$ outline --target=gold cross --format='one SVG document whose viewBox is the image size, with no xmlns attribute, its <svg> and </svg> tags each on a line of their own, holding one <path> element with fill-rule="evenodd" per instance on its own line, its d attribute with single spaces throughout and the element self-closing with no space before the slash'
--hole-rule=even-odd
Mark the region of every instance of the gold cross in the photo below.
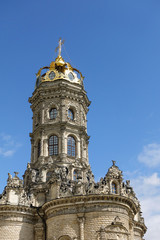
<svg viewBox="0 0 160 240">
<path fill-rule="evenodd" d="M 57 48 L 54 50 L 57 52 L 59 50 L 58 56 L 61 56 L 62 46 L 64 43 L 64 39 L 63 41 L 60 37 L 59 42 L 59 44 Z"/>
</svg>

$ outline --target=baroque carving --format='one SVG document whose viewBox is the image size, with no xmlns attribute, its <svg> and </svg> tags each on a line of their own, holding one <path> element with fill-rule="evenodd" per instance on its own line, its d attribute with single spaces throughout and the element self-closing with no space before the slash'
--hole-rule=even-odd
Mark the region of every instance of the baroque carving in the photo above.
<svg viewBox="0 0 160 240">
<path fill-rule="evenodd" d="M 2 224 L 11 225 L 15 230 L 18 238 L 32 239 L 41 240 L 46 238 L 49 240 L 84 240 L 88 239 L 109 240 L 133 240 L 133 238 L 141 239 L 146 230 L 143 218 L 140 211 L 140 206 L 129 180 L 123 183 L 123 178 L 122 171 L 117 167 L 115 160 L 105 176 L 96 183 L 88 161 L 88 149 L 89 137 L 87 133 L 87 114 L 90 103 L 83 86 L 83 77 L 81 73 L 75 69 L 61 57 L 61 48 L 62 42 L 60 39 L 59 44 L 59 56 L 47 67 L 41 68 L 37 74 L 36 88 L 32 96 L 29 100 L 33 114 L 33 131 L 30 135 L 32 148 L 31 153 L 31 163 L 27 163 L 27 168 L 23 177 L 23 180 L 18 177 L 18 172 L 15 172 L 15 177 L 8 173 L 7 185 L 0 197 L 0 219 Z M 67 144 L 67 136 L 74 135 L 77 144 Z M 49 144 L 48 137 L 55 133 L 58 137 L 58 140 Z M 51 119 L 49 112 L 52 108 L 56 108 L 58 113 Z M 69 107 L 74 111 L 74 119 L 69 119 L 68 114 Z M 74 154 L 70 158 L 67 154 L 69 147 Z M 12 238 L 16 240 L 15 236 L 5 236 L 6 240 Z M 53 155 L 49 156 L 52 151 L 48 151 L 52 145 Z M 26 236 L 31 230 L 33 236 Z M 7 231 L 13 234 L 7 226 Z M 47 70 L 43 74 L 41 70 Z M 54 148 L 59 150 L 54 152 Z M 24 223 L 29 223 L 26 227 Z M 76 74 L 79 73 L 80 77 Z"/>
<path fill-rule="evenodd" d="M 0 199 L 0 204 L 15 204 L 19 205 L 30 206 L 30 200 L 27 195 L 23 187 L 23 180 L 19 179 L 18 174 L 18 172 L 14 172 L 15 174 L 14 178 L 10 173 L 8 173 L 7 186 L 6 186 Z"/>
<path fill-rule="evenodd" d="M 101 227 L 97 233 L 98 233 L 97 235 L 97 239 L 102 240 L 100 239 L 105 240 L 105 239 L 112 240 L 129 240 L 129 234 L 128 230 L 124 227 L 122 222 L 120 222 L 120 218 L 117 216 L 114 220 L 111 225 L 105 226 L 107 227 L 101 226 Z"/>
</svg>

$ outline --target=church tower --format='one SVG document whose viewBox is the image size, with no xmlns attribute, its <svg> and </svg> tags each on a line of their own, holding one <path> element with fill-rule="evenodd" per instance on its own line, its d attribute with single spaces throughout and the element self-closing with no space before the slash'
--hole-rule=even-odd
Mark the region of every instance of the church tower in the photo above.
<svg viewBox="0 0 160 240">
<path fill-rule="evenodd" d="M 31 163 L 30 163 L 24 177 L 24 186 L 26 191 L 33 193 L 36 200 L 34 205 L 40 206 L 49 200 L 59 197 L 60 192 L 55 191 L 61 182 L 58 182 L 58 175 L 64 180 L 68 179 L 67 186 L 72 185 L 72 182 L 77 182 L 80 186 L 80 182 L 87 183 L 91 173 L 88 161 L 88 143 L 89 137 L 87 134 L 87 122 L 86 117 L 90 103 L 83 86 L 83 77 L 80 71 L 74 68 L 68 63 L 64 61 L 61 55 L 61 46 L 62 42 L 60 39 L 59 44 L 59 54 L 55 61 L 51 63 L 49 67 L 43 67 L 38 71 L 35 89 L 32 96 L 29 100 L 33 114 L 33 131 L 30 135 L 32 148 L 31 153 Z M 66 188 L 64 181 L 62 187 L 60 184 L 60 188 Z M 51 181 L 53 186 L 49 189 L 51 185 Z M 78 191 L 82 191 L 80 187 Z M 56 184 L 53 183 L 56 179 Z"/>
<path fill-rule="evenodd" d="M 14 177 L 8 174 L 7 184 L 0 198 L 0 240 L 90 240 L 142 240 L 146 231 L 146 227 L 141 212 L 140 204 L 131 186 L 129 180 L 124 183 L 122 172 L 116 165 L 116 161 L 112 161 L 112 165 L 108 170 L 105 176 L 96 183 L 88 161 L 88 147 L 89 137 L 87 133 L 87 114 L 90 103 L 83 85 L 83 77 L 80 71 L 74 68 L 61 57 L 61 47 L 63 43 L 60 38 L 58 49 L 58 56 L 49 66 L 41 68 L 38 72 L 34 91 L 29 100 L 33 114 L 33 130 L 30 134 L 31 142 L 31 160 L 28 164 L 22 180 L 18 177 L 17 171 Z"/>
</svg>

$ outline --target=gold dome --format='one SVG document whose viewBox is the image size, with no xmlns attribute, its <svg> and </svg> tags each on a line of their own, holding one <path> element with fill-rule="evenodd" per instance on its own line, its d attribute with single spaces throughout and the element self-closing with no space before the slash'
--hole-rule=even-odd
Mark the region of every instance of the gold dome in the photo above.
<svg viewBox="0 0 160 240">
<path fill-rule="evenodd" d="M 61 55 L 61 47 L 64 42 L 61 41 L 61 38 L 59 41 L 59 45 L 58 47 L 59 53 L 55 61 L 51 62 L 50 66 L 49 67 L 47 66 L 39 69 L 38 73 L 36 75 L 37 77 L 36 84 L 35 88 L 39 86 L 41 82 L 49 82 L 54 81 L 60 79 L 64 79 L 74 83 L 83 84 L 83 80 L 84 78 L 81 73 L 80 71 L 75 68 L 72 67 L 70 63 L 64 61 L 64 60 Z M 45 71 L 44 73 L 42 72 Z"/>
</svg>

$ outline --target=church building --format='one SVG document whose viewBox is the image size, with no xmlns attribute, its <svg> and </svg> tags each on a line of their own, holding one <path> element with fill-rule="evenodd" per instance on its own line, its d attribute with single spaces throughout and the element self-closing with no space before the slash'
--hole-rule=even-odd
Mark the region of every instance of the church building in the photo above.
<svg viewBox="0 0 160 240">
<path fill-rule="evenodd" d="M 40 68 L 38 72 L 34 91 L 29 100 L 33 114 L 33 128 L 30 134 L 31 142 L 31 160 L 28 164 L 22 180 L 20 179 L 17 171 L 13 177 L 9 172 L 6 186 L 3 192 L 0 196 L 0 240 L 142 240 L 147 228 L 144 223 L 139 202 L 131 186 L 129 180 L 124 183 L 122 172 L 118 167 L 114 161 L 105 176 L 101 178 L 99 182 L 95 182 L 88 159 L 88 149 L 89 137 L 87 133 L 87 114 L 90 103 L 83 85 L 83 76 L 80 71 L 74 68 L 62 58 L 61 53 L 62 42 L 60 38 L 57 58 L 47 67 Z"/>
</svg>

